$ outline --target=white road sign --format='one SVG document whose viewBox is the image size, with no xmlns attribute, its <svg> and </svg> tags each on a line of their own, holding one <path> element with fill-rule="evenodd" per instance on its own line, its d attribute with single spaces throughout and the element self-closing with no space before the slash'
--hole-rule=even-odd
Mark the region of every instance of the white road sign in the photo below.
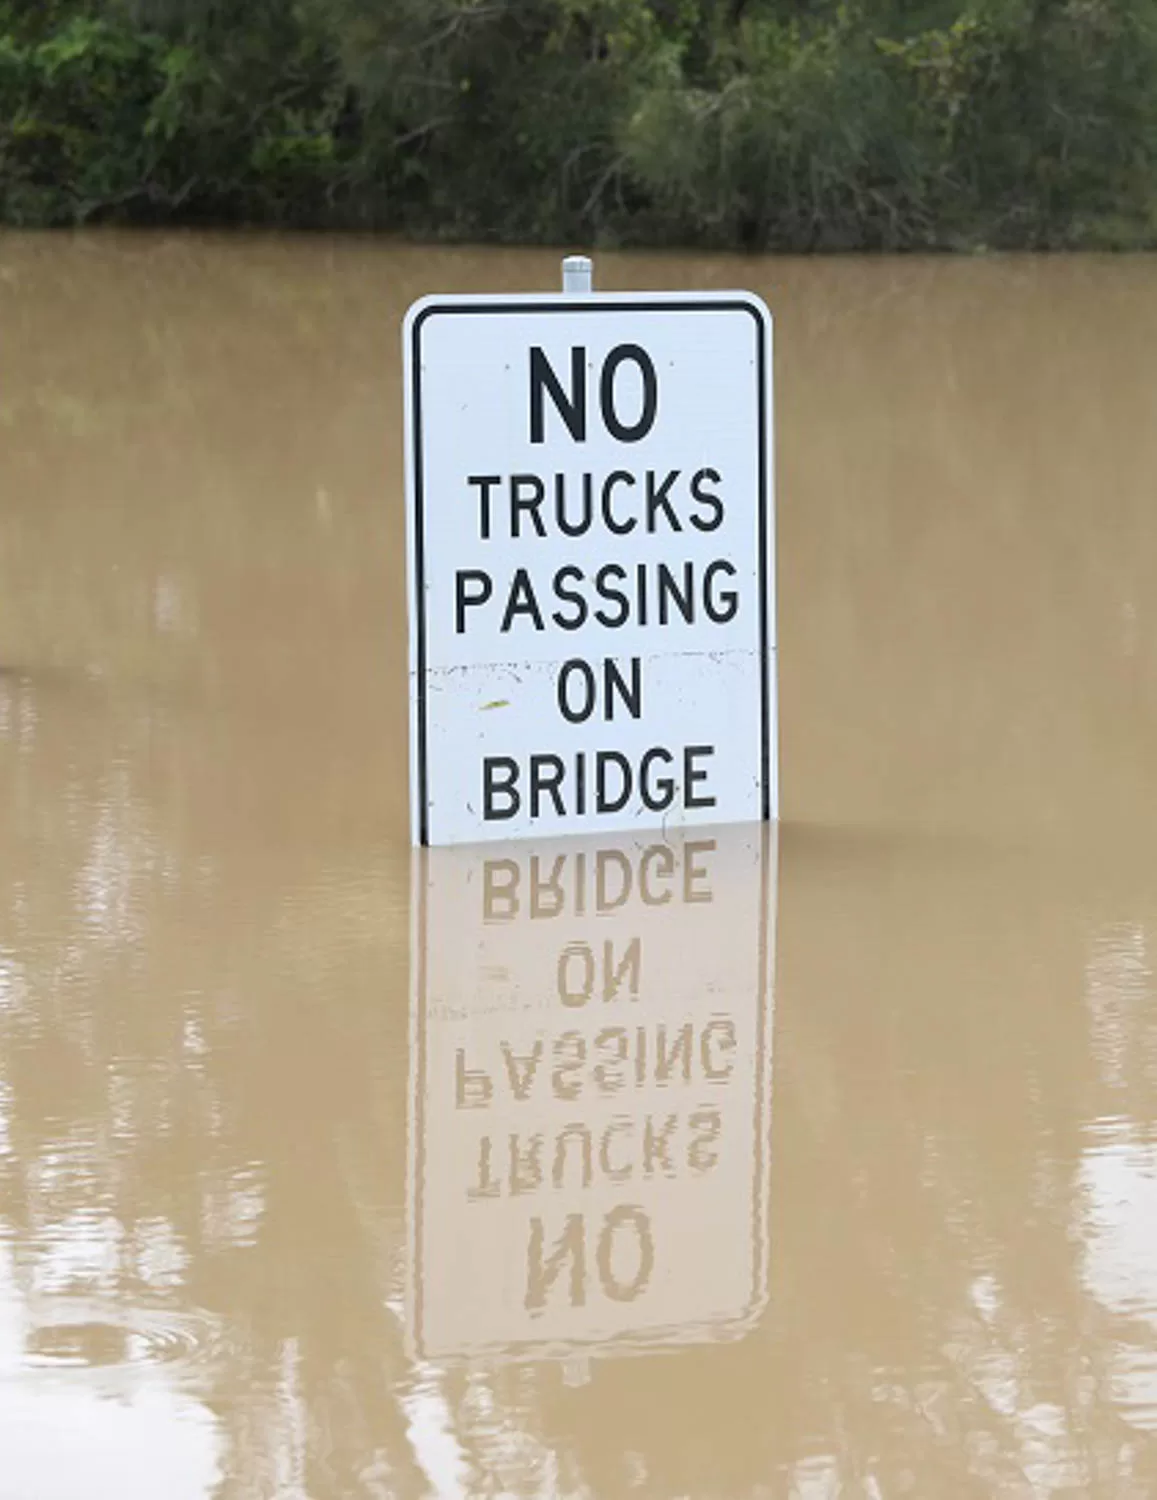
<svg viewBox="0 0 1157 1500">
<path fill-rule="evenodd" d="M 775 829 L 748 823 L 663 836 L 657 832 L 430 850 L 416 853 L 412 987 L 408 1323 L 414 1354 L 443 1362 L 627 1354 L 656 1346 L 740 1338 L 761 1315 L 767 1299 L 769 1149 L 776 878 Z"/>
<path fill-rule="evenodd" d="M 412 824 L 414 842 L 435 844 L 769 819 L 778 816 L 771 398 L 771 319 L 763 303 L 747 293 L 426 298 L 410 309 L 405 328 L 411 654 Z"/>
</svg>

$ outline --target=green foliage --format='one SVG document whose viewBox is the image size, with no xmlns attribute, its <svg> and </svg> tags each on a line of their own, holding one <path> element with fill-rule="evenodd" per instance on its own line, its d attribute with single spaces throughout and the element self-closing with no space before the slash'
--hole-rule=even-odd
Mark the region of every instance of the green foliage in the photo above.
<svg viewBox="0 0 1157 1500">
<path fill-rule="evenodd" d="M 101 219 L 391 227 L 428 235 L 814 249 L 1141 244 L 1157 239 L 1157 0 L 486 0 L 178 0 L 0 0 L 0 219 L 19 224 L 66 224 Z"/>
<path fill-rule="evenodd" d="M 65 224 L 112 217 L 142 221 L 249 218 L 288 222 L 320 216 L 326 203 L 334 151 L 333 129 L 346 93 L 328 37 L 300 23 L 288 7 L 269 6 L 260 24 L 235 29 L 187 24 L 174 34 L 141 24 L 128 9 L 57 4 L 53 24 L 22 25 L 15 6 L 0 10 L 0 217 L 15 224 Z"/>
<path fill-rule="evenodd" d="M 624 133 L 631 162 L 638 178 L 649 183 L 667 212 L 690 233 L 697 222 L 716 243 L 782 244 L 797 248 L 850 248 L 860 245 L 902 243 L 921 222 L 921 193 L 928 170 L 914 110 L 862 19 L 843 9 L 830 19 L 784 20 L 774 15 L 752 17 L 719 54 L 711 82 L 691 87 L 676 73 L 643 96 Z"/>
</svg>

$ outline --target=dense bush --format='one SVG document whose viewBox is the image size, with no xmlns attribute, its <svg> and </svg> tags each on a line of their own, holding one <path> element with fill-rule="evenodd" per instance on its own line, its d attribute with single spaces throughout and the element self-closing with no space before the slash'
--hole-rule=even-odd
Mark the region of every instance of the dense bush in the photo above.
<svg viewBox="0 0 1157 1500">
<path fill-rule="evenodd" d="M 1135 244 L 1157 241 L 1157 0 L 541 0 L 217 0 L 0 0 L 0 218 L 16 224 L 74 224 L 97 219 L 389 227 L 429 235 L 791 248 Z"/>
</svg>

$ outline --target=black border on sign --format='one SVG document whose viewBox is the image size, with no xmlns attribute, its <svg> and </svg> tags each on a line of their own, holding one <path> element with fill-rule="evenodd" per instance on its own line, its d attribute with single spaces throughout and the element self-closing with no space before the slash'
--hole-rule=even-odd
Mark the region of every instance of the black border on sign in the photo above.
<svg viewBox="0 0 1157 1500">
<path fill-rule="evenodd" d="M 769 500 L 767 374 L 767 345 L 762 314 L 750 301 L 739 297 L 697 301 L 680 297 L 667 300 L 660 295 L 643 301 L 583 299 L 485 302 L 438 302 L 423 308 L 412 320 L 411 334 L 412 426 L 415 579 L 417 683 L 416 765 L 420 845 L 429 845 L 429 804 L 428 791 L 425 548 L 421 382 L 421 331 L 428 318 L 439 315 L 488 315 L 622 312 L 746 312 L 756 324 L 757 394 L 760 418 L 758 426 L 759 622 L 761 670 L 761 819 L 770 821 L 771 708 L 770 697 L 768 541 Z"/>
</svg>

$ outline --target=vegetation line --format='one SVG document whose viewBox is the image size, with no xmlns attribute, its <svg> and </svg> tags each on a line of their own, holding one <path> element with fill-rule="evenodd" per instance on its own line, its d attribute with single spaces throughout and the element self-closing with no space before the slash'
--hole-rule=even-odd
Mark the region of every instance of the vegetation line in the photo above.
<svg viewBox="0 0 1157 1500">
<path fill-rule="evenodd" d="M 98 221 L 388 229 L 431 238 L 806 250 L 1130 247 L 1157 244 L 1157 0 L 398 0 L 0 0 L 0 222 L 34 227 Z"/>
</svg>

